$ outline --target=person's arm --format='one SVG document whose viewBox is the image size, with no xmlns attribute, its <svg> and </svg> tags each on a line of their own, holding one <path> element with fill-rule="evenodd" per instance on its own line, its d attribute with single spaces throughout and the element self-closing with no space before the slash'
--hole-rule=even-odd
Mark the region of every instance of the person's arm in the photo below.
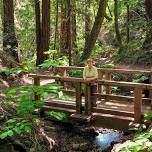
<svg viewBox="0 0 152 152">
<path fill-rule="evenodd" d="M 95 66 L 94 73 L 94 77 L 84 79 L 86 80 L 89 81 L 97 80 L 98 78 L 98 72 L 96 67 Z"/>
</svg>

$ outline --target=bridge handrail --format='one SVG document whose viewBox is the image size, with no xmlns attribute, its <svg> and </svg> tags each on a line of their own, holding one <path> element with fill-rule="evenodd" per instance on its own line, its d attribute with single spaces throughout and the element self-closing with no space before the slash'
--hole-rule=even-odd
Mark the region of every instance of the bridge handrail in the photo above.
<svg viewBox="0 0 152 152">
<path fill-rule="evenodd" d="M 152 84 L 148 84 L 138 83 L 132 82 L 118 81 L 102 80 L 91 81 L 87 81 L 83 80 L 83 78 L 67 77 L 56 76 L 41 74 L 30 74 L 27 76 L 35 78 L 48 79 L 54 79 L 59 81 L 70 82 L 74 82 L 89 83 L 94 83 L 94 82 L 102 85 L 113 86 L 125 87 L 132 88 L 139 88 L 148 90 L 152 90 Z"/>
<path fill-rule="evenodd" d="M 127 69 L 113 68 L 97 68 L 99 71 L 111 73 L 113 72 L 120 73 L 124 73 L 135 74 L 139 73 L 146 74 L 151 74 L 152 72 L 152 71 L 148 70 L 139 70 Z M 82 70 L 85 68 L 83 67 L 69 66 L 56 66 L 55 68 L 63 69 L 68 70 L 74 69 L 77 70 Z"/>
</svg>

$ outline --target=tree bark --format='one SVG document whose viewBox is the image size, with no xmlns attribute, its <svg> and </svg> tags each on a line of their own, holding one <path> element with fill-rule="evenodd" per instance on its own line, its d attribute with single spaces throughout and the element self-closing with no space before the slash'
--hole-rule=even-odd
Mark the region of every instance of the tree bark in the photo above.
<svg viewBox="0 0 152 152">
<path fill-rule="evenodd" d="M 61 55 L 64 55 L 69 52 L 66 50 L 68 49 L 67 38 L 67 3 L 64 1 L 62 1 L 61 6 L 61 26 L 60 39 L 60 43 Z"/>
<path fill-rule="evenodd" d="M 72 4 L 71 0 L 67 0 L 68 15 L 67 16 L 67 41 L 68 47 L 69 61 L 69 66 L 73 65 L 72 64 L 72 5 L 70 4 Z"/>
<path fill-rule="evenodd" d="M 98 37 L 99 31 L 100 33 L 101 26 L 103 22 L 106 10 L 107 2 L 107 0 L 100 0 L 99 2 L 99 6 L 97 14 L 95 18 L 95 21 L 92 29 L 86 44 L 84 48 L 84 50 L 80 60 L 82 61 L 87 59 L 91 54 L 94 47 L 96 41 Z"/>
<path fill-rule="evenodd" d="M 77 36 L 76 23 L 76 1 L 74 0 L 72 0 L 72 47 L 75 48 L 77 47 L 77 39 L 76 41 Z"/>
<path fill-rule="evenodd" d="M 91 25 L 90 21 L 91 22 L 89 13 L 90 7 L 90 0 L 86 0 L 86 10 L 85 14 L 86 12 L 85 17 L 85 46 L 87 47 L 88 40 L 91 28 L 91 27 L 90 23 Z"/>
<path fill-rule="evenodd" d="M 146 49 L 150 49 L 152 46 L 152 0 L 145 0 L 145 7 L 147 18 L 147 24 L 146 35 L 145 39 L 143 43 L 143 48 Z"/>
<path fill-rule="evenodd" d="M 47 58 L 48 60 L 48 55 L 47 55 L 43 53 L 49 50 L 50 38 L 50 0 L 42 0 L 42 31 L 41 29 L 42 34 L 41 32 L 42 38 L 42 45 L 43 57 L 42 61 L 46 60 Z"/>
<path fill-rule="evenodd" d="M 36 48 L 37 56 L 36 65 L 38 65 L 42 62 L 40 62 L 41 54 L 41 24 L 40 17 L 41 19 L 40 10 L 40 4 L 39 0 L 34 0 L 35 11 L 35 15 L 36 29 Z"/>
<path fill-rule="evenodd" d="M 127 4 L 126 9 L 127 7 L 126 20 L 126 42 L 129 43 L 130 37 L 129 30 L 130 32 L 129 27 L 129 11 L 130 13 L 129 8 L 129 4 Z"/>
<path fill-rule="evenodd" d="M 18 47 L 18 43 L 15 32 L 14 15 L 14 5 L 13 0 L 3 0 L 3 50 L 10 54 L 13 58 L 15 61 L 19 63 L 19 58 L 17 49 Z"/>
<path fill-rule="evenodd" d="M 44 61 L 44 60 L 48 59 L 48 55 L 43 53 L 49 50 L 50 38 L 50 0 L 42 0 L 42 14 L 41 16 L 40 5 L 39 0 L 35 0 L 35 14 L 36 18 L 35 16 L 36 26 L 36 34 L 37 50 L 37 56 L 36 65 L 39 65 L 43 63 Z"/>
<path fill-rule="evenodd" d="M 116 39 L 116 47 L 117 45 L 120 49 L 121 45 L 121 38 L 119 29 L 118 18 L 118 0 L 114 0 L 114 19 L 115 25 Z"/>
<path fill-rule="evenodd" d="M 57 46 L 58 46 L 57 42 L 58 38 L 58 15 L 59 17 L 58 13 L 59 15 L 58 8 L 59 8 L 58 5 L 59 4 L 58 0 L 56 0 L 56 13 L 55 26 L 55 31 L 54 44 L 54 50 L 59 49 Z"/>
</svg>

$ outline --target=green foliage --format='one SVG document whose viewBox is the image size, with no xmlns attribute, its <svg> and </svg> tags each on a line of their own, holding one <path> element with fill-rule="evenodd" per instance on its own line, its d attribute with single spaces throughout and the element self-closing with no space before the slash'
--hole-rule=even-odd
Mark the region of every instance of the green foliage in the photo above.
<svg viewBox="0 0 152 152">
<path fill-rule="evenodd" d="M 34 126 L 36 126 L 38 122 L 38 116 L 35 115 L 35 109 L 40 108 L 44 105 L 43 99 L 48 98 L 48 96 L 53 96 L 51 95 L 58 96 L 58 95 L 59 90 L 63 87 L 57 84 L 47 84 L 49 85 L 39 86 L 22 86 L 14 88 L 12 88 L 7 92 L 7 96 L 13 99 L 14 98 L 17 96 L 18 96 L 18 102 L 17 111 L 17 115 L 14 117 L 13 117 L 7 121 L 7 125 L 3 130 L 0 135 L 0 138 L 3 139 L 9 136 L 12 136 L 16 134 L 26 133 L 30 133 L 31 134 L 34 128 Z M 33 101 L 33 95 L 35 94 L 40 96 L 42 100 L 38 101 Z"/>
<path fill-rule="evenodd" d="M 67 121 L 67 115 L 65 113 L 61 112 L 55 112 L 53 111 L 49 112 L 51 111 L 47 111 L 44 113 L 45 115 L 46 116 L 56 120 L 63 121 Z"/>
<path fill-rule="evenodd" d="M 149 79 L 147 76 L 143 75 L 137 75 L 133 78 L 133 82 L 140 83 L 144 82 Z"/>
<path fill-rule="evenodd" d="M 134 137 L 136 138 L 132 139 L 134 140 L 127 143 L 129 144 L 125 144 L 121 146 L 119 147 L 121 148 L 116 149 L 120 152 L 138 152 L 143 150 L 148 149 L 148 151 L 152 151 L 152 141 L 151 143 L 152 135 L 152 129 L 151 129 L 147 131 L 139 134 Z"/>
<path fill-rule="evenodd" d="M 9 119 L 6 123 L 7 123 L 7 127 L 2 131 L 4 132 L 0 134 L 0 139 L 2 139 L 13 136 L 16 134 L 21 134 L 22 132 L 31 134 L 33 130 L 32 126 L 31 121 L 23 119 L 24 118 L 11 118 L 13 119 Z"/>
<path fill-rule="evenodd" d="M 144 118 L 147 120 L 151 120 L 152 122 L 152 112 L 149 112 L 144 114 Z"/>
<path fill-rule="evenodd" d="M 57 59 L 53 60 L 55 59 L 50 59 L 43 61 L 45 62 L 41 64 L 40 67 L 44 68 L 48 68 L 54 66 L 63 65 L 67 65 L 67 62 L 65 58 L 59 58 Z"/>
<path fill-rule="evenodd" d="M 98 68 L 115 68 L 117 66 L 113 64 L 102 64 L 98 66 L 100 67 Z"/>
<path fill-rule="evenodd" d="M 18 67 L 9 69 L 1 70 L 0 73 L 2 75 L 18 74 L 24 74 L 22 73 L 26 74 L 24 73 L 30 73 L 31 72 L 32 73 L 36 71 L 36 67 L 32 66 L 28 66 L 24 65 L 22 67 Z"/>
<path fill-rule="evenodd" d="M 82 78 L 83 76 L 83 71 L 81 70 L 73 70 L 73 69 L 69 71 L 69 76 L 72 77 Z"/>
</svg>

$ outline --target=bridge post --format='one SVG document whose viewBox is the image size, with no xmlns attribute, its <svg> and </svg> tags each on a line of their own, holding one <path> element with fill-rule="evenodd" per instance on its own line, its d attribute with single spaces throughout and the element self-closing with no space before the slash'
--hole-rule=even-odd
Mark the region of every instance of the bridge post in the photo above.
<svg viewBox="0 0 152 152">
<path fill-rule="evenodd" d="M 81 103 L 82 105 L 81 100 L 82 102 L 81 97 L 81 83 L 82 82 L 76 84 L 76 113 L 79 114 L 81 113 L 81 105 L 82 107 Z"/>
<path fill-rule="evenodd" d="M 99 94 L 103 94 L 103 85 L 99 84 L 98 85 L 98 92 Z M 98 76 L 99 80 L 103 78 L 103 74 L 101 70 L 98 71 Z M 99 100 L 101 100 L 101 97 L 98 97 Z"/>
<path fill-rule="evenodd" d="M 152 84 L 152 72 L 151 71 L 149 78 L 150 76 L 149 80 L 149 83 Z M 152 90 L 149 90 L 149 98 L 151 98 L 152 99 Z M 152 108 L 152 101 L 151 102 L 151 110 Z"/>
<path fill-rule="evenodd" d="M 85 92 L 85 115 L 91 115 L 91 84 L 90 83 L 86 83 Z"/>
<path fill-rule="evenodd" d="M 36 86 L 40 86 L 40 78 L 36 77 L 34 77 L 34 85 Z M 40 100 L 40 96 L 35 94 L 34 95 L 34 101 Z"/>
<path fill-rule="evenodd" d="M 136 123 L 140 123 L 141 121 L 141 117 L 142 103 L 142 88 L 136 87 L 134 90 L 134 120 Z"/>
<path fill-rule="evenodd" d="M 111 94 L 112 93 L 112 89 L 111 86 L 106 86 L 106 94 Z M 112 76 L 111 73 L 107 72 L 106 75 L 106 79 L 110 81 L 112 80 Z"/>
<path fill-rule="evenodd" d="M 63 74 L 62 76 L 65 77 L 67 77 L 67 69 L 65 68 L 62 69 L 63 71 L 62 75 Z M 67 83 L 62 81 L 60 82 L 62 86 L 63 84 L 63 87 L 66 91 L 67 89 Z"/>
</svg>

